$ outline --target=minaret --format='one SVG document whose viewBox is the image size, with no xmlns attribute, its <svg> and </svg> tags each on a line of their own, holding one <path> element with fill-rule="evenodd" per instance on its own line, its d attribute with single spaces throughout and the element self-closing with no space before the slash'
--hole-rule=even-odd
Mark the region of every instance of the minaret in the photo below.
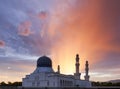
<svg viewBox="0 0 120 89">
<path fill-rule="evenodd" d="M 84 75 L 85 80 L 89 81 L 89 74 L 88 76 L 89 69 L 89 65 L 87 60 L 85 66 L 86 67 L 85 70 L 85 77 Z"/>
<path fill-rule="evenodd" d="M 60 66 L 58 64 L 58 68 L 56 69 L 58 69 L 58 73 L 60 73 Z"/>
<path fill-rule="evenodd" d="M 77 53 L 76 58 L 76 64 L 75 65 L 76 69 L 76 73 L 74 73 L 75 79 L 80 79 L 81 72 L 80 74 L 79 71 L 79 65 L 80 67 L 79 60 L 79 55 Z"/>
</svg>

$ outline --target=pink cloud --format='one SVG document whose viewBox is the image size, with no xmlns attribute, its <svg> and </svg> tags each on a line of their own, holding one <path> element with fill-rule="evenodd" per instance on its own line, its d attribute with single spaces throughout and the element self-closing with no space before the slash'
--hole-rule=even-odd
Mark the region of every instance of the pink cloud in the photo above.
<svg viewBox="0 0 120 89">
<path fill-rule="evenodd" d="M 33 32 L 31 30 L 31 26 L 32 26 L 30 21 L 26 21 L 22 23 L 18 26 L 18 34 L 24 36 L 28 36 L 32 34 Z"/>
<path fill-rule="evenodd" d="M 45 19 L 47 17 L 47 13 L 44 11 L 42 11 L 38 13 L 37 17 L 41 19 Z"/>
<path fill-rule="evenodd" d="M 5 46 L 5 42 L 1 40 L 0 41 L 0 47 L 4 47 Z"/>
</svg>

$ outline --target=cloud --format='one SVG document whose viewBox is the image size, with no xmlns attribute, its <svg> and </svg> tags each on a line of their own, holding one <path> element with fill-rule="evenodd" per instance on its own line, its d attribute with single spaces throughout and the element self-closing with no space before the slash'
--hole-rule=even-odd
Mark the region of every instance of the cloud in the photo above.
<svg viewBox="0 0 120 89">
<path fill-rule="evenodd" d="M 46 54 L 50 53 L 50 51 L 48 51 L 52 48 L 50 47 L 52 43 L 51 41 L 55 38 L 51 39 L 48 32 L 49 29 L 48 28 L 49 21 L 48 23 L 48 14 L 50 9 L 52 9 L 54 1 L 53 0 L 49 1 L 49 0 L 43 1 L 45 0 L 38 1 L 40 0 L 32 1 L 34 0 L 24 1 L 25 0 L 20 1 L 12 0 L 11 2 L 2 0 L 0 2 L 0 10 L 1 8 L 0 17 L 1 21 L 0 22 L 1 26 L 0 27 L 0 38 L 3 38 L 8 46 L 12 49 L 16 50 L 16 52 L 21 54 L 22 52 L 23 54 L 24 50 L 19 50 L 19 48 L 23 48 L 29 51 L 30 53 L 35 55 Z M 40 19 L 41 17 L 44 18 L 46 17 L 46 19 Z M 27 42 L 28 44 L 25 43 Z M 45 2 L 47 1 L 47 3 Z M 37 39 L 38 38 L 40 39 Z"/>
<path fill-rule="evenodd" d="M 47 13 L 44 11 L 42 11 L 38 13 L 38 18 L 43 19 L 45 19 L 47 17 Z"/>
<path fill-rule="evenodd" d="M 3 81 L 7 82 L 8 81 L 14 82 L 15 81 L 22 81 L 22 78 L 26 76 L 24 75 L 26 75 L 33 72 L 35 70 L 36 66 L 36 61 L 35 60 L 31 60 L 31 57 L 30 59 L 28 58 L 29 59 L 24 59 L 17 57 L 0 57 L 0 64 L 1 62 L 0 69 L 1 67 L 0 73 L 0 77 L 1 75 L 0 80 L 1 78 L 0 82 Z"/>
<path fill-rule="evenodd" d="M 0 47 L 4 47 L 5 46 L 5 42 L 1 40 L 0 41 Z"/>
<path fill-rule="evenodd" d="M 1 52 L 3 57 L 4 55 L 4 51 L 10 58 L 11 54 L 13 58 L 14 53 L 18 54 L 17 57 L 19 54 L 19 57 L 24 54 L 29 55 L 50 55 L 52 60 L 53 60 L 54 69 L 57 69 L 57 64 L 61 65 L 61 72 L 64 73 L 73 73 L 75 70 L 75 57 L 76 53 L 79 53 L 80 55 L 81 68 L 80 71 L 84 72 L 85 60 L 88 60 L 90 63 L 91 71 L 96 72 L 102 72 L 103 69 L 100 67 L 104 67 L 106 71 L 110 68 L 115 71 L 118 67 L 119 63 L 120 47 L 119 48 L 120 42 L 120 34 L 119 36 L 120 30 L 119 22 L 120 11 L 119 0 L 108 0 L 94 0 L 59 0 L 61 1 L 53 0 L 33 0 L 25 1 L 23 0 L 19 1 L 13 0 L 9 2 L 10 1 L 1 0 L 0 3 L 0 10 L 1 8 L 0 17 L 1 21 L 0 22 L 1 26 L 0 27 L 0 37 L 4 40 L 8 47 L 4 48 Z M 12 60 L 11 57 L 10 60 Z M 24 62 L 23 65 L 25 65 Z"/>
<path fill-rule="evenodd" d="M 29 69 L 28 69 L 31 65 L 31 68 L 34 68 L 36 63 L 35 62 L 36 59 L 32 59 L 31 61 L 31 58 L 23 58 L 25 59 L 15 56 L 17 57 L 0 57 L 2 60 L 0 60 L 1 64 L 1 69 L 2 67 L 1 71 L 7 71 L 9 66 L 11 69 L 11 71 L 18 72 L 27 72 L 27 70 L 26 70 L 27 68 L 29 72 L 31 70 Z M 14 64 L 14 65 L 13 66 L 13 64 Z M 26 64 L 28 65 L 25 65 Z"/>
<path fill-rule="evenodd" d="M 26 21 L 22 23 L 18 26 L 18 34 L 19 34 L 23 36 L 28 36 L 34 33 L 31 31 L 31 26 L 32 26 L 30 21 Z"/>
<path fill-rule="evenodd" d="M 32 64 L 32 62 L 30 66 L 29 63 L 25 63 L 28 61 L 25 61 L 26 56 L 30 56 L 31 55 L 33 56 L 38 55 L 40 56 L 44 54 L 48 54 L 50 53 L 51 45 L 51 40 L 49 37 L 47 32 L 46 31 L 48 23 L 45 22 L 47 22 L 46 19 L 41 19 L 46 17 L 44 16 L 48 16 L 47 14 L 50 6 L 53 4 L 53 0 L 49 1 L 49 0 L 35 0 L 37 1 L 31 0 L 27 1 L 21 0 L 22 1 L 11 0 L 10 2 L 8 1 L 1 0 L 0 3 L 0 11 L 1 9 L 0 16 L 0 25 L 1 23 L 0 30 L 0 38 L 1 38 L 6 42 L 4 43 L 8 45 L 0 50 L 0 59 L 1 68 L 4 69 L 0 71 L 0 74 L 4 75 L 8 78 L 2 78 L 3 81 L 11 81 L 15 80 L 14 81 L 22 79 L 26 74 L 30 73 L 31 73 L 31 66 L 32 66 L 32 68 L 36 66 L 32 65 Z M 41 38 L 40 32 L 43 32 L 40 30 L 44 30 L 44 34 Z M 29 15 L 29 12 L 32 12 L 33 17 Z M 0 41 L 2 45 L 3 47 L 3 41 Z M 34 59 L 28 58 L 26 59 L 30 60 L 32 60 Z M 19 59 L 22 60 L 23 58 L 23 62 L 19 61 Z M 46 24 L 44 27 L 43 24 Z M 18 72 L 22 72 L 23 73 L 18 73 Z M 26 70 L 28 70 L 27 73 L 26 72 Z M 47 1 L 47 3 L 45 2 Z M 14 66 L 13 64 L 14 62 Z M 30 68 L 30 72 L 29 70 Z M 41 12 L 42 11 L 44 12 Z M 6 59 L 8 60 L 5 60 Z"/>
<path fill-rule="evenodd" d="M 96 70 L 94 71 L 99 70 L 97 71 L 103 70 L 104 72 L 103 67 L 106 71 L 109 70 L 107 71 L 111 70 L 114 70 L 119 69 L 120 70 L 119 68 L 120 66 L 120 65 L 117 64 L 120 62 L 119 58 L 120 59 L 119 53 L 115 52 L 110 52 L 106 53 L 103 57 L 102 55 L 101 60 L 97 60 L 99 61 L 95 63 L 98 65 L 93 65 L 91 66 L 92 70 Z"/>
<path fill-rule="evenodd" d="M 112 58 L 115 57 L 116 56 L 115 54 L 119 54 L 120 54 L 120 46 L 119 48 L 120 41 L 120 37 L 119 33 L 120 33 L 119 19 L 120 11 L 119 12 L 120 7 L 119 5 L 120 1 L 116 0 L 117 1 L 110 0 L 109 4 L 107 0 L 102 1 L 100 0 L 90 0 L 92 1 L 84 0 L 86 1 L 79 0 L 75 0 L 75 3 L 72 4 L 65 1 L 64 4 L 59 4 L 53 11 L 53 15 L 50 24 L 50 32 L 54 33 L 59 32 L 58 40 L 52 49 L 52 54 L 54 54 L 54 59 L 57 59 L 61 66 L 67 67 L 63 69 L 60 69 L 66 73 L 74 71 L 74 68 L 72 67 L 68 69 L 67 65 L 65 64 L 69 64 L 69 66 L 74 66 L 74 64 L 75 54 L 78 53 L 80 54 L 81 62 L 81 68 L 83 71 L 84 67 L 84 61 L 87 60 L 90 62 L 90 66 L 100 63 L 103 64 L 105 61 L 106 59 L 106 64 L 105 62 L 104 66 L 111 66 L 115 68 L 114 65 L 119 65 L 118 60 L 118 58 Z M 109 57 L 111 53 L 115 53 L 112 55 L 114 57 L 110 57 Z M 64 64 L 63 62 L 62 58 L 63 60 L 64 58 Z M 64 8 L 64 9 L 61 8 L 65 7 Z M 109 67 L 106 68 L 109 69 Z M 57 49 L 57 53 L 56 51 Z M 113 62 L 114 60 L 114 64 Z"/>
</svg>

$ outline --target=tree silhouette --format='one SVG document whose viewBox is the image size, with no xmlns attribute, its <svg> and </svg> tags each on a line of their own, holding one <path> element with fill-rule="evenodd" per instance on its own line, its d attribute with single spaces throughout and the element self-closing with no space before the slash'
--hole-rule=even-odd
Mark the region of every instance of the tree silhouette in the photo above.
<svg viewBox="0 0 120 89">
<path fill-rule="evenodd" d="M 92 86 L 120 86 L 120 82 L 118 83 L 106 82 L 92 82 Z"/>
<path fill-rule="evenodd" d="M 4 82 L 1 82 L 0 85 L 3 86 L 8 85 Z"/>
<path fill-rule="evenodd" d="M 3 86 L 22 86 L 22 82 L 16 82 L 10 83 L 12 82 L 4 83 L 6 82 L 1 82 L 0 85 Z"/>
</svg>

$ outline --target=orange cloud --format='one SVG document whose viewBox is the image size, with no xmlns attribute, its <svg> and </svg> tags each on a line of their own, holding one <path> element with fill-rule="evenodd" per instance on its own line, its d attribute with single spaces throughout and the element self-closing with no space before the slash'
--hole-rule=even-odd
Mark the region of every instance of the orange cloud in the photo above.
<svg viewBox="0 0 120 89">
<path fill-rule="evenodd" d="M 116 22 L 118 18 L 117 12 L 119 12 L 118 7 L 119 9 L 119 5 L 114 3 L 117 3 L 112 1 L 108 4 L 106 0 L 105 1 L 97 0 L 92 0 L 90 1 L 86 0 L 85 2 L 79 1 L 77 0 L 75 4 L 75 5 L 68 4 L 64 9 L 65 10 L 61 9 L 60 8 L 58 4 L 58 6 L 59 8 L 55 8 L 50 24 L 49 29 L 51 30 L 49 30 L 50 35 L 54 36 L 57 34 L 59 35 L 58 42 L 56 43 L 55 44 L 52 50 L 53 58 L 54 59 L 58 60 L 58 62 L 61 66 L 61 71 L 65 73 L 73 73 L 75 69 L 74 67 L 75 65 L 75 54 L 78 53 L 80 54 L 81 62 L 81 68 L 82 72 L 84 70 L 84 66 L 85 60 L 88 60 L 89 61 L 91 66 L 97 63 L 101 60 L 103 60 L 103 56 L 107 54 L 105 53 L 112 52 L 116 52 L 120 53 L 120 47 L 118 46 L 114 46 L 117 44 L 113 44 L 113 41 L 116 39 L 115 36 L 116 33 L 118 28 L 116 27 L 118 22 Z M 111 10 L 109 10 L 109 8 L 113 9 L 114 13 L 113 14 L 111 18 Z M 56 67 L 56 65 L 58 64 L 54 63 Z M 60 5 L 61 7 L 62 8 L 62 5 Z M 59 34 L 58 33 L 55 32 L 59 32 Z M 105 13 L 106 15 L 103 14 Z M 107 13 L 108 11 L 108 15 Z"/>
</svg>

